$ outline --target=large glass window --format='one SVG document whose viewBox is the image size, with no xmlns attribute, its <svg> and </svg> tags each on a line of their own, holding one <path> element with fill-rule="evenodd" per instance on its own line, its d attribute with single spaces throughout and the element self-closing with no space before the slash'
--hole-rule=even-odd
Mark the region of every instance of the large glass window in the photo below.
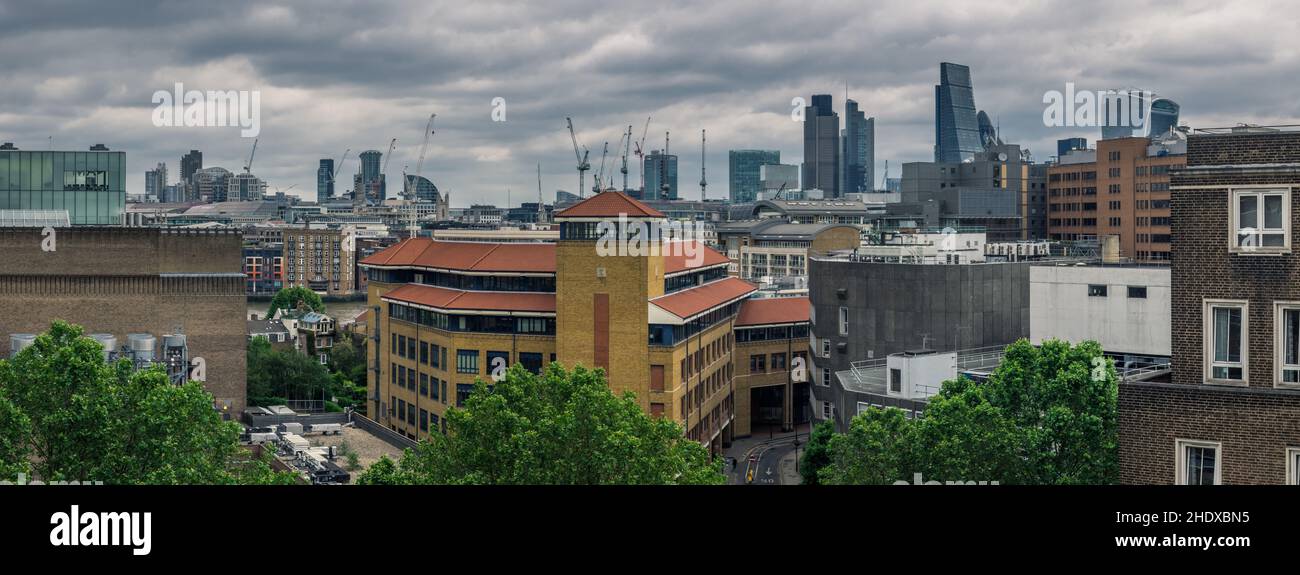
<svg viewBox="0 0 1300 575">
<path fill-rule="evenodd" d="M 1277 368 L 1276 379 L 1277 383 L 1282 386 L 1300 386 L 1300 302 L 1292 303 L 1278 303 L 1275 307 L 1276 321 L 1275 325 L 1276 335 L 1275 347 Z"/>
<path fill-rule="evenodd" d="M 1199 441 L 1180 440 L 1175 443 L 1178 449 L 1177 466 L 1177 483 L 1181 485 L 1217 485 L 1221 483 L 1220 454 L 1220 447 L 1218 443 Z"/>
<path fill-rule="evenodd" d="M 1269 253 L 1290 250 L 1289 227 L 1290 190 L 1251 190 L 1234 190 L 1232 207 L 1234 216 L 1232 220 L 1233 251 L 1240 253 L 1262 252 Z"/>
<path fill-rule="evenodd" d="M 1205 331 L 1208 347 L 1208 369 L 1207 378 L 1216 382 L 1245 383 L 1246 378 L 1246 359 L 1243 348 L 1243 341 L 1246 330 L 1246 304 L 1242 302 L 1207 302 L 1205 308 L 1207 324 Z"/>
<path fill-rule="evenodd" d="M 457 372 L 465 374 L 479 374 L 479 356 L 480 354 L 478 350 L 457 350 Z"/>
</svg>

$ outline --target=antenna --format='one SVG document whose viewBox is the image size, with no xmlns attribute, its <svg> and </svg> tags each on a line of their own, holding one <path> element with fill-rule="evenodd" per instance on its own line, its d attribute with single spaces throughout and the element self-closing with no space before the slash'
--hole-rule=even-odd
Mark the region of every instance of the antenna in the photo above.
<svg viewBox="0 0 1300 575">
<path fill-rule="evenodd" d="M 537 223 L 542 223 L 545 218 L 545 213 L 543 201 L 542 186 L 540 164 L 538 162 L 537 169 L 538 193 L 538 204 Z"/>
</svg>

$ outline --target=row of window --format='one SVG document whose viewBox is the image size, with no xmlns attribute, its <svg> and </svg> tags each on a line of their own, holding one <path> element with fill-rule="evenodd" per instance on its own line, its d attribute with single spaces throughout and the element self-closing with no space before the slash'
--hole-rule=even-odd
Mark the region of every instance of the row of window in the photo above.
<svg viewBox="0 0 1300 575">
<path fill-rule="evenodd" d="M 1127 286 L 1127 297 L 1131 299 L 1147 299 L 1147 286 Z M 1108 297 L 1108 286 L 1100 284 L 1088 284 L 1088 297 Z"/>
<path fill-rule="evenodd" d="M 390 417 L 396 417 L 398 421 L 412 425 L 416 424 L 417 408 L 415 404 L 408 403 L 401 399 L 390 397 L 389 412 Z M 419 431 L 428 433 L 430 429 L 446 434 L 445 420 L 440 420 L 439 416 L 420 407 L 418 411 L 419 419 Z M 395 430 L 396 426 L 390 426 Z"/>
<path fill-rule="evenodd" d="M 1206 299 L 1203 304 L 1205 344 L 1204 378 L 1207 384 L 1249 385 L 1249 359 L 1248 340 L 1250 315 L 1249 302 L 1242 300 L 1228 300 Z M 1273 387 L 1300 388 L 1300 301 L 1278 301 L 1273 304 L 1274 359 Z"/>
<path fill-rule="evenodd" d="M 1220 485 L 1222 481 L 1223 446 L 1220 442 L 1196 440 L 1186 440 L 1180 439 L 1175 441 L 1176 449 L 1176 485 Z M 1285 449 L 1286 469 L 1285 483 L 1289 485 L 1300 485 L 1300 447 L 1289 447 Z"/>
</svg>

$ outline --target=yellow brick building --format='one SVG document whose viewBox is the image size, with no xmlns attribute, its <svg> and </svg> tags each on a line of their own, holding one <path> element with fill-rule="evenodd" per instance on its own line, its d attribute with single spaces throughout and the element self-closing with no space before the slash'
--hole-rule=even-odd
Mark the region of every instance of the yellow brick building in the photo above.
<svg viewBox="0 0 1300 575">
<path fill-rule="evenodd" d="M 633 393 L 647 414 L 677 420 L 688 436 L 718 452 L 736 436 L 750 433 L 750 411 L 736 413 L 737 395 L 749 407 L 751 382 L 766 388 L 790 379 L 767 367 L 764 374 L 750 374 L 750 354 L 737 354 L 737 317 L 762 319 L 744 332 L 748 350 L 762 347 L 766 365 L 791 365 L 794 361 L 769 359 L 776 353 L 806 352 L 807 298 L 795 298 L 777 305 L 751 299 L 755 286 L 727 274 L 728 258 L 697 243 L 638 244 L 646 250 L 621 250 L 608 232 L 619 227 L 664 224 L 664 215 L 619 192 L 604 192 L 554 215 L 561 232 L 556 243 L 496 243 L 439 241 L 423 238 L 409 239 L 365 259 L 370 315 L 368 356 L 370 413 L 377 421 L 412 439 L 443 431 L 446 409 L 463 401 L 476 379 L 490 380 L 494 372 L 518 363 L 535 372 L 551 361 L 604 369 L 612 391 Z M 784 395 L 785 428 L 799 410 L 792 386 Z M 749 342 L 750 332 L 761 327 L 765 339 Z M 769 334 L 785 333 L 785 339 L 766 339 Z M 745 377 L 738 377 L 739 362 L 744 362 Z"/>
</svg>

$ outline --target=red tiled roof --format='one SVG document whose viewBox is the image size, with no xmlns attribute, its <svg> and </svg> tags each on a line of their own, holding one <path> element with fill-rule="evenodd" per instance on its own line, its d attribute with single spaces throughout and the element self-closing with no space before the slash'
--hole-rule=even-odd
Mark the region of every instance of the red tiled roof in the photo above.
<svg viewBox="0 0 1300 575">
<path fill-rule="evenodd" d="M 554 273 L 556 268 L 555 257 L 555 243 L 498 243 L 437 241 L 426 238 L 410 238 L 362 260 L 361 265 L 388 266 L 408 266 L 478 272 L 535 273 Z"/>
<path fill-rule="evenodd" d="M 680 291 L 651 300 L 654 305 L 672 314 L 685 319 L 749 294 L 756 290 L 755 286 L 739 278 L 730 277 L 696 287 Z"/>
<path fill-rule="evenodd" d="M 693 242 L 697 245 L 694 252 L 694 258 L 688 257 L 684 248 L 680 246 L 675 246 L 673 241 L 663 244 L 664 263 L 666 275 L 684 271 L 691 269 L 711 266 L 730 262 L 729 257 L 712 249 L 699 242 Z"/>
<path fill-rule="evenodd" d="M 742 304 L 734 326 L 740 327 L 747 326 L 793 323 L 808 323 L 810 318 L 810 301 L 808 297 L 786 297 L 778 298 L 747 299 Z"/>
<path fill-rule="evenodd" d="M 440 309 L 453 310 L 529 312 L 554 313 L 556 309 L 555 294 L 551 293 L 507 292 L 486 292 L 466 291 L 416 284 L 406 284 L 385 294 L 383 298 Z"/>
<path fill-rule="evenodd" d="M 630 217 L 650 217 L 663 218 L 664 214 L 621 192 L 610 191 L 599 193 L 555 214 L 554 218 L 579 217 L 616 217 L 623 215 Z"/>
</svg>

